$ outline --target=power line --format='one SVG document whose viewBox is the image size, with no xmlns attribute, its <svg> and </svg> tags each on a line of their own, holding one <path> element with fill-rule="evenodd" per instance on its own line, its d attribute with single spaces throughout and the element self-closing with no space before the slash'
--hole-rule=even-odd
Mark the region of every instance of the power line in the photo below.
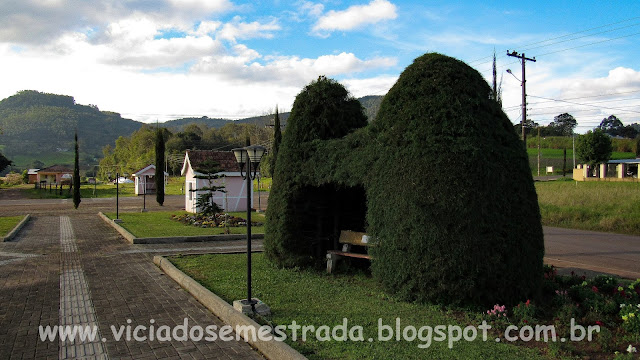
<svg viewBox="0 0 640 360">
<path fill-rule="evenodd" d="M 536 98 L 554 101 L 559 102 L 563 102 L 576 105 L 587 106 L 598 108 L 615 110 L 631 112 L 640 114 L 640 111 L 626 110 L 624 110 L 616 108 L 599 106 L 588 104 L 579 103 L 565 100 L 554 99 L 538 96 L 532 95 L 528 95 L 534 98 Z"/>
</svg>

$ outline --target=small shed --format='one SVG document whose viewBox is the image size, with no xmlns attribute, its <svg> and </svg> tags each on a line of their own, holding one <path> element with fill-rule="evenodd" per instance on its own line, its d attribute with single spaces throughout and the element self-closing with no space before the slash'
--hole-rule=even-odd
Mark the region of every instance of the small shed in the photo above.
<svg viewBox="0 0 640 360">
<path fill-rule="evenodd" d="M 37 178 L 37 174 L 40 169 L 28 169 L 28 183 L 30 184 L 34 184 L 38 181 Z"/>
<path fill-rule="evenodd" d="M 197 198 L 206 192 L 198 189 L 209 186 L 209 180 L 205 178 L 198 178 L 209 174 L 206 169 L 213 164 L 220 170 L 216 175 L 223 175 L 220 178 L 213 180 L 211 185 L 225 187 L 225 192 L 215 192 L 212 199 L 223 209 L 228 212 L 243 211 L 247 211 L 247 195 L 246 182 L 242 177 L 235 157 L 231 151 L 195 150 L 188 150 L 185 155 L 185 159 L 181 173 L 185 178 L 185 210 L 194 213 L 201 211 L 197 206 Z M 253 207 L 253 190 L 251 186 L 251 204 Z"/>
<path fill-rule="evenodd" d="M 155 179 L 155 173 L 156 167 L 152 164 L 134 173 L 133 175 L 135 183 L 135 195 L 151 194 L 155 194 L 156 190 Z M 164 183 L 166 187 L 168 175 L 168 173 L 163 171 L 164 175 Z"/>
<path fill-rule="evenodd" d="M 37 171 L 36 180 L 38 183 L 55 184 L 60 184 L 64 182 L 68 182 L 73 172 L 73 170 L 61 165 L 54 165 Z"/>
</svg>

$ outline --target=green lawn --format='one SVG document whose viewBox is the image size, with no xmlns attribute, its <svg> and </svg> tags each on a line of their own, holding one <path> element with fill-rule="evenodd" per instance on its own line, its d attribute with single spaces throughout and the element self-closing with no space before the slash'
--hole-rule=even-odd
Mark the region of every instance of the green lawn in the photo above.
<svg viewBox="0 0 640 360">
<path fill-rule="evenodd" d="M 540 150 L 542 159 L 543 158 L 563 159 L 563 149 L 540 148 Z M 622 159 L 635 158 L 635 153 L 631 152 L 613 152 L 611 158 L 612 159 Z M 567 162 L 572 164 L 573 158 L 573 152 L 571 148 L 567 148 Z M 529 156 L 537 156 L 538 152 L 538 148 L 527 148 L 527 152 Z"/>
<path fill-rule="evenodd" d="M 124 221 L 120 225 L 137 237 L 159 237 L 182 236 L 219 235 L 224 233 L 224 228 L 201 228 L 193 226 L 188 226 L 171 219 L 171 214 L 184 214 L 187 212 L 181 211 L 175 212 L 149 212 L 143 213 L 139 212 L 133 213 L 119 213 L 119 218 Z M 246 227 L 231 227 L 230 229 L 232 234 L 246 234 Z M 252 234 L 259 234 L 264 233 L 264 226 L 252 226 Z M 252 216 L 252 221 L 257 222 L 264 222 L 264 214 L 254 214 Z M 239 213 L 230 213 L 231 215 L 246 218 L 246 213 L 241 212 Z M 114 219 L 116 213 L 105 213 L 109 218 Z"/>
<path fill-rule="evenodd" d="M 552 226 L 628 234 L 640 235 L 640 183 L 605 182 L 549 181 L 551 182 L 537 182 L 536 186 L 543 224 L 548 226 Z"/>
<path fill-rule="evenodd" d="M 453 348 L 449 350 L 447 342 L 432 342 L 428 348 L 419 348 L 418 345 L 427 343 L 426 335 L 413 341 L 378 341 L 378 319 L 382 319 L 382 325 L 390 325 L 395 329 L 395 319 L 400 318 L 402 328 L 411 325 L 417 327 L 443 325 L 480 325 L 481 321 L 471 320 L 467 323 L 459 323 L 460 316 L 454 316 L 437 306 L 403 302 L 395 300 L 384 293 L 376 281 L 366 274 L 330 275 L 312 270 L 282 269 L 271 266 L 261 253 L 253 257 L 253 270 L 252 274 L 253 294 L 271 307 L 272 315 L 265 320 L 275 325 L 289 325 L 294 321 L 300 325 L 329 326 L 341 325 L 346 317 L 349 327 L 362 326 L 364 341 L 319 341 L 313 336 L 304 341 L 291 342 L 291 332 L 287 330 L 287 343 L 310 359 L 529 359 L 542 358 L 538 350 L 495 342 L 495 336 L 490 335 L 487 342 L 482 341 L 481 330 L 478 338 L 471 342 L 461 341 L 453 344 Z M 246 297 L 246 255 L 230 255 L 177 256 L 169 259 L 177 266 L 209 289 L 229 302 Z M 369 343 L 368 338 L 376 339 Z"/>
<path fill-rule="evenodd" d="M 81 197 L 86 198 L 107 198 L 116 197 L 116 185 L 111 183 L 100 183 L 95 186 L 90 184 L 81 184 Z M 22 185 L 23 191 L 31 198 L 69 198 L 72 196 L 68 189 L 68 185 L 64 186 L 63 191 L 61 196 L 59 189 L 56 194 L 54 185 L 51 191 L 48 189 L 34 189 L 34 185 Z M 184 177 L 170 177 L 165 188 L 165 195 L 183 195 Z M 119 196 L 126 197 L 131 197 L 135 196 L 135 184 L 131 183 L 118 185 Z M 154 194 L 148 196 L 155 198 Z"/>
<path fill-rule="evenodd" d="M 13 216 L 11 217 L 0 217 L 0 237 L 3 237 L 7 235 L 24 217 L 25 216 Z"/>
</svg>

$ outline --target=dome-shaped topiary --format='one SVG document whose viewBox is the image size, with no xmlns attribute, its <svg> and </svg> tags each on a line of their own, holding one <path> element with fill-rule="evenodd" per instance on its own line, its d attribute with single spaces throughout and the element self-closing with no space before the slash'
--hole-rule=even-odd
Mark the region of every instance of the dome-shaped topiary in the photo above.
<svg viewBox="0 0 640 360">
<path fill-rule="evenodd" d="M 406 298 L 445 303 L 472 303 L 483 304 L 516 302 L 536 294 L 541 284 L 544 248 L 539 207 L 526 152 L 511 123 L 496 102 L 490 99 L 490 88 L 479 73 L 460 61 L 438 54 L 427 54 L 417 59 L 404 72 L 383 100 L 377 119 L 371 126 L 379 157 L 371 169 L 376 178 L 366 182 L 368 206 L 368 231 L 379 240 L 374 250 L 373 273 L 390 290 Z"/>
<path fill-rule="evenodd" d="M 283 266 L 300 266 L 323 260 L 328 244 L 326 222 L 322 213 L 327 214 L 334 205 L 331 200 L 339 190 L 331 186 L 323 188 L 310 186 L 319 179 L 314 179 L 315 163 L 310 161 L 311 154 L 307 145 L 314 140 L 325 140 L 343 137 L 355 129 L 367 125 L 367 118 L 359 101 L 353 98 L 343 86 L 335 81 L 321 76 L 303 89 L 296 97 L 292 109 L 277 157 L 273 177 L 273 186 L 270 193 L 265 234 L 265 250 L 269 259 Z"/>
<path fill-rule="evenodd" d="M 541 285 L 544 248 L 539 208 L 526 153 L 509 120 L 495 101 L 490 98 L 491 89 L 479 73 L 460 61 L 438 54 L 425 54 L 409 66 L 383 100 L 377 118 L 370 125 L 346 135 L 353 129 L 366 124 L 350 98 L 323 106 L 325 91 L 319 92 L 321 80 L 308 86 L 296 99 L 277 161 L 267 218 L 265 246 L 268 257 L 280 265 L 294 266 L 323 261 L 327 247 L 338 248 L 337 237 L 340 230 L 366 230 L 374 239 L 372 271 L 387 289 L 406 299 L 452 304 L 478 304 L 513 303 L 536 295 Z"/>
</svg>

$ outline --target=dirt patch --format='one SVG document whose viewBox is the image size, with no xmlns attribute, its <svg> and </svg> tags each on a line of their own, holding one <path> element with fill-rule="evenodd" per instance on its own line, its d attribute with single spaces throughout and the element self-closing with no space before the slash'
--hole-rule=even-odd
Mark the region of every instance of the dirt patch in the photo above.
<svg viewBox="0 0 640 360">
<path fill-rule="evenodd" d="M 28 198 L 20 189 L 8 188 L 6 189 L 0 189 L 0 200 L 15 200 L 28 199 Z"/>
</svg>

